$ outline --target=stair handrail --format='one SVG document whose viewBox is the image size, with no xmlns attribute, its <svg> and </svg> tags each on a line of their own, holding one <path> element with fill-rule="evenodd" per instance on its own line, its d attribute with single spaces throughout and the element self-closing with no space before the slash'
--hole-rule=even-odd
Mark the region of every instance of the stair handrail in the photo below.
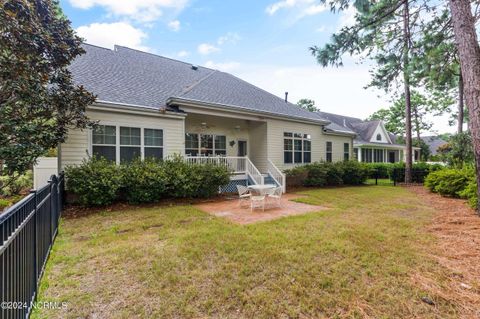
<svg viewBox="0 0 480 319">
<path fill-rule="evenodd" d="M 255 184 L 259 185 L 263 185 L 264 183 L 264 178 L 263 176 L 257 168 L 251 161 L 248 157 L 245 157 L 246 161 L 246 171 L 247 175 L 251 177 Z"/>
<path fill-rule="evenodd" d="M 284 194 L 286 191 L 286 177 L 284 173 L 269 159 L 268 162 L 268 171 L 271 176 L 278 185 L 282 187 L 282 190 Z"/>
</svg>

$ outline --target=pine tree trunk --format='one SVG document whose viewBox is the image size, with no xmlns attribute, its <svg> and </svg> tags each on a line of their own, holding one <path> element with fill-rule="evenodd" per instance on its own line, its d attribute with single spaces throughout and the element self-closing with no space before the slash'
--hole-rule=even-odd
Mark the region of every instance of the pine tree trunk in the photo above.
<svg viewBox="0 0 480 319">
<path fill-rule="evenodd" d="M 405 93 L 405 118 L 406 148 L 405 183 L 412 183 L 412 136 L 411 113 L 411 104 L 410 81 L 409 72 L 408 68 L 409 62 L 410 35 L 409 28 L 409 5 L 407 0 L 404 5 L 403 20 L 403 33 L 404 41 L 403 64 L 404 87 Z"/>
<path fill-rule="evenodd" d="M 477 194 L 480 199 L 480 47 L 478 43 L 475 26 L 475 21 L 472 15 L 470 0 L 449 0 L 455 37 L 463 78 L 465 100 L 469 111 L 469 127 L 472 137 L 476 166 Z M 480 214 L 480 205 L 477 203 L 477 210 Z"/>
<path fill-rule="evenodd" d="M 464 87 L 462 74 L 460 72 L 458 86 L 459 93 L 458 110 L 457 125 L 458 125 L 457 129 L 457 133 L 459 133 L 459 134 L 463 132 L 464 108 Z"/>
</svg>

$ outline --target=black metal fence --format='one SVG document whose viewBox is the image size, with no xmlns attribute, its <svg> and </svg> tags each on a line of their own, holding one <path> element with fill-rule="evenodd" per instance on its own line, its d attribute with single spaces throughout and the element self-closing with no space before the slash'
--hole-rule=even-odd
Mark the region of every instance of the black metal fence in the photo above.
<svg viewBox="0 0 480 319">
<path fill-rule="evenodd" d="M 60 174 L 58 179 L 54 174 L 47 185 L 38 190 L 34 190 L 26 197 L 3 213 L 0 217 L 0 318 L 11 319 L 26 318 L 30 316 L 36 298 L 39 281 L 43 273 L 45 265 L 58 230 L 59 219 L 63 208 L 64 198 L 64 175 Z"/>
<path fill-rule="evenodd" d="M 403 184 L 405 180 L 405 168 L 394 168 L 390 170 L 384 169 L 371 169 L 369 176 L 369 180 L 367 180 L 367 184 L 384 185 L 391 185 L 395 186 L 398 184 Z M 412 184 L 423 184 L 426 176 L 431 172 L 427 169 L 412 168 Z"/>
</svg>

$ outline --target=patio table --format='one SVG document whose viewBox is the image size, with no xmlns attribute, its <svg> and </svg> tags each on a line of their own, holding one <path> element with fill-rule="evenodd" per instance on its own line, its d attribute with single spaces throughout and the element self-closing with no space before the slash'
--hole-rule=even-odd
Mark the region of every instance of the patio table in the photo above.
<svg viewBox="0 0 480 319">
<path fill-rule="evenodd" d="M 262 185 L 251 185 L 247 187 L 252 190 L 255 193 L 261 196 L 266 194 L 269 190 L 276 188 L 276 185 L 272 184 L 266 184 Z"/>
</svg>

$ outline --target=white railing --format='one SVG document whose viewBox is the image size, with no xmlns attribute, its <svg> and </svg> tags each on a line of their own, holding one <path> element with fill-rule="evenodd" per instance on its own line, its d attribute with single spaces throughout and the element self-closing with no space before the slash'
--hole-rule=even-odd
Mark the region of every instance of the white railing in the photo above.
<svg viewBox="0 0 480 319">
<path fill-rule="evenodd" d="M 286 192 L 286 178 L 285 174 L 276 167 L 274 163 L 270 160 L 268 160 L 268 172 L 278 185 L 281 186 L 284 193 Z"/>
<path fill-rule="evenodd" d="M 212 157 L 204 156 L 189 156 L 185 157 L 185 162 L 192 164 L 211 164 L 218 165 L 226 167 L 235 174 L 245 174 L 250 177 L 255 184 L 264 184 L 264 177 L 255 166 L 248 157 L 232 157 L 210 156 Z"/>
<path fill-rule="evenodd" d="M 263 185 L 264 183 L 264 178 L 263 176 L 256 167 L 250 160 L 248 157 L 245 157 L 246 161 L 246 172 L 249 177 L 253 180 L 255 184 Z"/>
<path fill-rule="evenodd" d="M 234 173 L 246 173 L 246 170 L 248 158 L 244 157 L 226 157 L 214 156 L 210 157 L 204 156 L 186 156 L 185 159 L 187 163 L 194 164 L 212 164 L 226 167 Z"/>
</svg>

